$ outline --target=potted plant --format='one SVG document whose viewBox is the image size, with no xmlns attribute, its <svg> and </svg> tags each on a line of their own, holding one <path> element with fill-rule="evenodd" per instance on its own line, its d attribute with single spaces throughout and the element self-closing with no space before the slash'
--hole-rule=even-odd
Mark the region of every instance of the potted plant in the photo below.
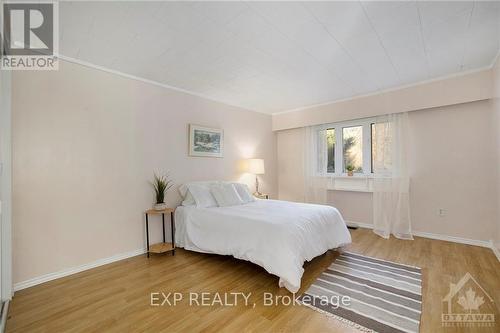
<svg viewBox="0 0 500 333">
<path fill-rule="evenodd" d="M 353 176 L 353 175 L 355 168 L 353 165 L 349 164 L 345 166 L 347 167 L 346 168 L 348 176 Z"/>
<path fill-rule="evenodd" d="M 165 175 L 157 175 L 155 172 L 154 177 L 152 184 L 155 192 L 156 203 L 153 206 L 155 210 L 162 210 L 166 208 L 165 197 L 168 190 L 173 186 L 173 182 Z"/>
</svg>

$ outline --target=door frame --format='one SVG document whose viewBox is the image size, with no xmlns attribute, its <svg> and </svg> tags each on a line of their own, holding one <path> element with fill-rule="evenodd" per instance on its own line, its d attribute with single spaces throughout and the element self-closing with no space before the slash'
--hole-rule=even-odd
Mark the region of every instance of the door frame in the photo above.
<svg viewBox="0 0 500 333">
<path fill-rule="evenodd" d="M 12 114 L 11 110 L 12 84 L 12 71 L 2 70 L 0 72 L 0 169 L 0 196 L 1 204 L 0 227 L 0 249 L 1 253 L 0 260 L 1 295 L 2 301 L 10 300 L 13 294 L 12 281 L 12 243 L 11 239 L 12 209 Z"/>
</svg>

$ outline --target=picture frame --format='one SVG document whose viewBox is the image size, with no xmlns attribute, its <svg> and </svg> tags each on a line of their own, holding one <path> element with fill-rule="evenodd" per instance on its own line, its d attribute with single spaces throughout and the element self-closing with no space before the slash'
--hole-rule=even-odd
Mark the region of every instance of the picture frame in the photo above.
<svg viewBox="0 0 500 333">
<path fill-rule="evenodd" d="M 221 158 L 223 157 L 224 141 L 224 134 L 223 129 L 207 127 L 193 124 L 189 124 L 189 156 L 200 157 L 212 157 Z"/>
</svg>

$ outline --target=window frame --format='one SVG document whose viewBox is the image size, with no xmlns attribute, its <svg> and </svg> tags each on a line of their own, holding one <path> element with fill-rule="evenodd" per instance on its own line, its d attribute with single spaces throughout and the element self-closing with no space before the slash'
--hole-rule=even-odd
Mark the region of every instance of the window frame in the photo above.
<svg viewBox="0 0 500 333">
<path fill-rule="evenodd" d="M 347 177 L 347 173 L 344 172 L 343 143 L 343 128 L 346 127 L 362 126 L 362 147 L 363 161 L 362 165 L 363 169 L 363 173 L 354 173 L 354 175 L 349 177 L 362 177 L 373 176 L 372 159 L 372 138 L 371 125 L 376 122 L 374 118 L 364 118 L 366 119 L 361 119 L 339 122 L 320 125 L 317 132 L 329 129 L 335 129 L 335 141 L 336 141 L 334 154 L 335 164 L 335 168 L 334 172 L 330 172 L 326 169 L 320 172 L 323 176 L 340 177 Z M 328 161 L 328 156 L 324 156 L 325 160 Z M 317 135 L 317 140 L 319 140 L 321 136 Z M 319 170 L 319 167 L 314 169 Z"/>
<path fill-rule="evenodd" d="M 327 128 L 326 131 L 331 130 L 335 131 L 334 132 L 335 139 L 334 146 L 333 155 L 334 159 L 333 164 L 333 168 L 335 171 L 337 160 L 336 162 L 337 147 L 338 143 L 337 142 L 337 130 L 334 128 Z M 328 172 L 328 155 L 329 151 L 328 146 L 328 142 L 326 145 L 326 172 L 327 174 L 331 174 L 333 172 Z"/>
<path fill-rule="evenodd" d="M 376 124 L 374 121 L 370 123 L 370 152 L 371 156 L 370 161 L 370 172 L 373 176 L 374 172 L 373 154 L 373 133 L 374 125 Z"/>
</svg>

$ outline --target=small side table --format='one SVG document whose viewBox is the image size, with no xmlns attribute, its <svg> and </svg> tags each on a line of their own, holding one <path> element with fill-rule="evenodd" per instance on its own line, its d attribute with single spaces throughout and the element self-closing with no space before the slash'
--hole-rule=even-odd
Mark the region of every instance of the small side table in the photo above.
<svg viewBox="0 0 500 333">
<path fill-rule="evenodd" d="M 174 208 L 167 208 L 163 210 L 158 210 L 150 209 L 145 212 L 146 235 L 147 239 L 147 256 L 149 259 L 150 253 L 162 253 L 172 251 L 172 255 L 175 255 L 175 233 Z M 157 214 L 162 214 L 163 236 L 163 242 L 151 245 L 149 243 L 149 223 L 148 219 L 149 215 L 154 215 Z M 167 214 L 170 213 L 171 231 L 171 243 L 166 242 L 165 233 L 165 214 Z"/>
</svg>

